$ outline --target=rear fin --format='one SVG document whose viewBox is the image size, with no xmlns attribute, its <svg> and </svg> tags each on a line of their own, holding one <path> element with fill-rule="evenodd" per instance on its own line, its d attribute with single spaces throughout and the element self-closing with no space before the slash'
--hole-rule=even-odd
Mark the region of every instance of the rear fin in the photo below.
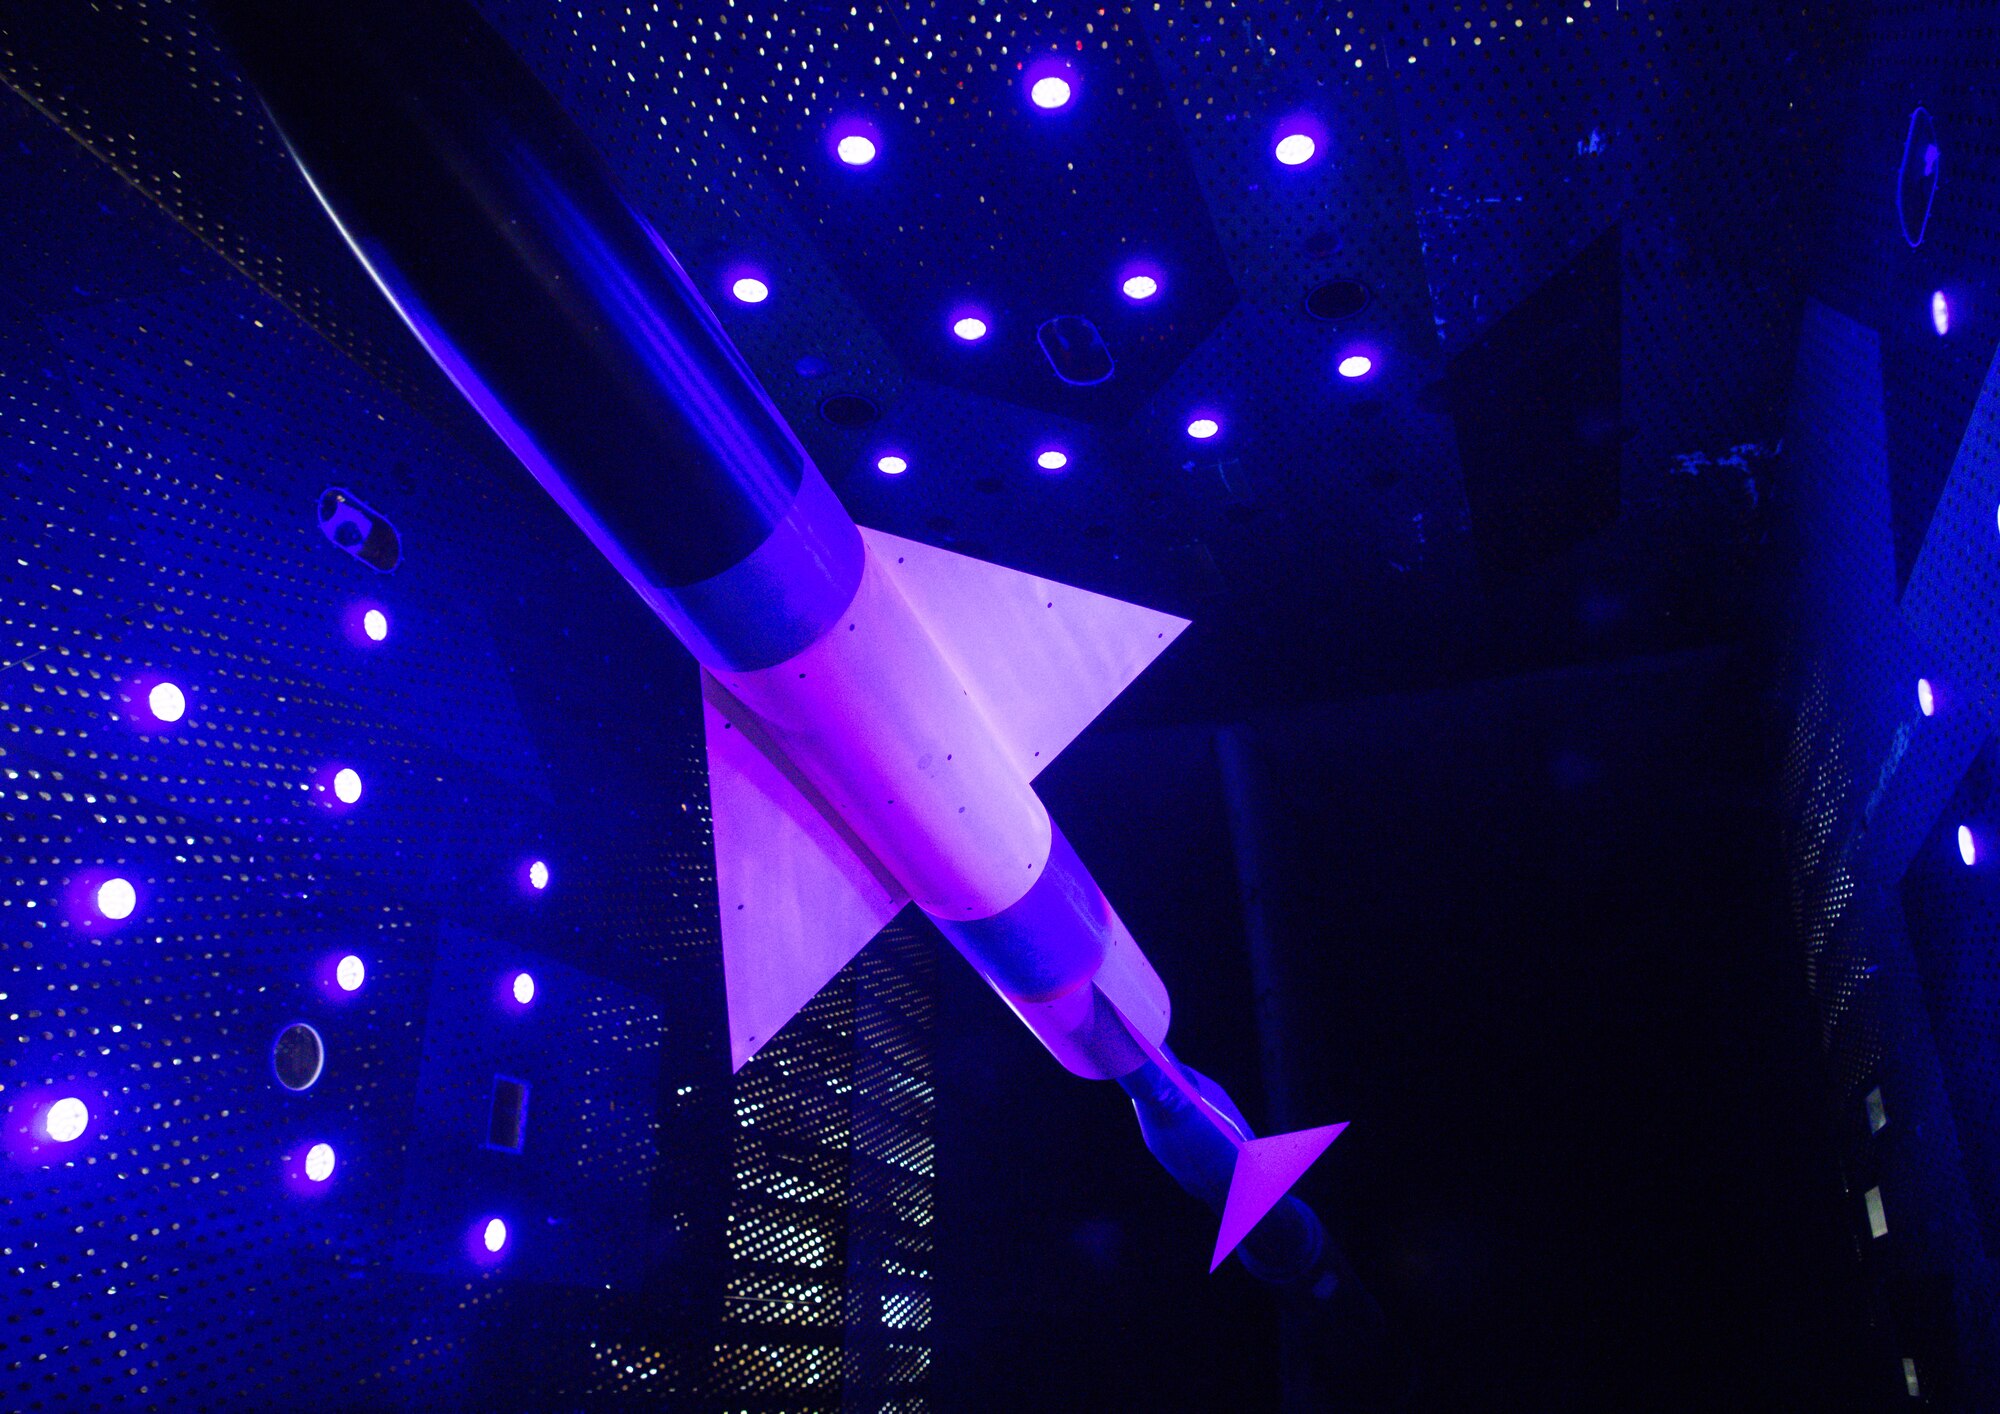
<svg viewBox="0 0 2000 1414">
<path fill-rule="evenodd" d="M 1030 781 L 1188 626 L 1187 620 L 863 527 L 868 552 L 889 575 L 980 705 L 992 728 Z"/>
<path fill-rule="evenodd" d="M 853 837 L 785 758 L 757 717 L 704 670 L 702 678 L 718 897 L 733 1069 L 739 1069 L 852 959 L 909 900 L 883 866 Z"/>
<path fill-rule="evenodd" d="M 1206 1114 L 1217 1129 L 1236 1146 L 1236 1156 L 1209 1271 L 1215 1271 L 1347 1126 L 1346 1122 L 1260 1138 L 1250 1138 L 1248 1125 L 1218 1086 L 1212 1095 L 1204 1077 L 1193 1077 L 1164 1049 L 1163 1040 L 1149 1034 L 1120 1008 L 1127 1029 L 1143 1053 L 1189 1101 Z"/>
<path fill-rule="evenodd" d="M 1342 1123 L 1249 1140 L 1239 1146 L 1210 1268 L 1216 1269 L 1348 1125 Z"/>
</svg>

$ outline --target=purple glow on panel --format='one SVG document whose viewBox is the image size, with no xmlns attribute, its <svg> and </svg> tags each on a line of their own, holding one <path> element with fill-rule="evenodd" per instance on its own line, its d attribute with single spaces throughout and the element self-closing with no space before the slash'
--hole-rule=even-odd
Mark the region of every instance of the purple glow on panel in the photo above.
<svg viewBox="0 0 2000 1414">
<path fill-rule="evenodd" d="M 328 1003 L 344 1006 L 353 1002 L 369 981 L 369 969 L 363 957 L 353 951 L 337 950 L 321 954 L 312 963 L 311 979 L 315 988 Z"/>
<path fill-rule="evenodd" d="M 1279 164 L 1288 168 L 1301 168 L 1313 162 L 1325 149 L 1327 134 L 1323 123 L 1313 114 L 1301 112 L 1287 116 L 1277 124 L 1273 134 L 1272 155 Z"/>
<path fill-rule="evenodd" d="M 313 1183 L 324 1183 L 332 1176 L 337 1158 L 331 1145 L 322 1142 L 311 1146 L 307 1153 L 304 1164 L 305 1177 Z"/>
<path fill-rule="evenodd" d="M 1917 681 L 1916 687 L 1918 704 L 1922 715 L 1927 718 L 1934 715 L 1936 707 L 1935 696 L 1933 686 L 1927 678 L 1920 677 Z"/>
<path fill-rule="evenodd" d="M 307 788 L 309 798 L 314 805 L 336 814 L 346 813 L 357 806 L 363 794 L 363 782 L 357 770 L 342 763 L 332 762 L 324 765 L 315 773 Z"/>
<path fill-rule="evenodd" d="M 4 1120 L 0 1120 L 0 1149 L 8 1159 L 25 1165 L 71 1163 L 101 1139 L 113 1108 L 111 1096 L 98 1082 L 88 1079 L 73 1079 L 45 1085 L 26 1087 L 5 1098 Z"/>
<path fill-rule="evenodd" d="M 108 866 L 84 869 L 65 882 L 61 911 L 71 926 L 88 935 L 101 937 L 113 934 L 144 912 L 147 894 L 140 880 L 130 871 Z"/>
<path fill-rule="evenodd" d="M 1044 55 L 1030 62 L 1023 70 L 1023 88 L 1032 107 L 1043 113 L 1059 112 L 1069 107 L 1080 90 L 1080 75 L 1068 61 L 1057 55 Z"/>
<path fill-rule="evenodd" d="M 143 734 L 156 735 L 173 731 L 185 720 L 190 704 L 187 689 L 162 674 L 148 672 L 136 675 L 121 682 L 115 691 L 119 713 L 130 727 Z"/>
<path fill-rule="evenodd" d="M 93 897 L 94 906 L 102 917 L 113 922 L 121 922 L 130 917 L 137 906 L 137 891 L 130 881 L 120 876 L 115 876 L 98 885 Z"/>
<path fill-rule="evenodd" d="M 347 606 L 341 616 L 341 628 L 343 636 L 356 647 L 367 649 L 379 647 L 389 637 L 390 619 L 383 605 L 373 601 L 358 601 Z"/>
<path fill-rule="evenodd" d="M 1975 838 L 1969 826 L 1961 823 L 1957 829 L 1957 841 L 1958 851 L 1962 861 L 1968 867 L 1974 865 L 1977 861 L 1979 851 Z"/>
<path fill-rule="evenodd" d="M 527 1013 L 532 1007 L 539 991 L 535 977 L 526 970 L 515 969 L 500 974 L 495 980 L 493 997 L 495 1005 L 504 1012 L 520 1015 Z"/>
<path fill-rule="evenodd" d="M 1053 472 L 1063 470 L 1068 464 L 1067 454 L 1059 449 L 1050 448 L 1040 452 L 1036 459 L 1037 466 L 1044 471 Z"/>
<path fill-rule="evenodd" d="M 1208 440 L 1217 436 L 1220 430 L 1219 420 L 1211 416 L 1201 415 L 1191 419 L 1187 425 L 1186 432 L 1189 437 L 1196 440 Z"/>
<path fill-rule="evenodd" d="M 339 1155 L 332 1144 L 323 1140 L 311 1140 L 302 1142 L 282 1156 L 281 1166 L 283 1187 L 296 1198 L 316 1198 L 337 1187 L 336 1179 L 340 1166 Z"/>
<path fill-rule="evenodd" d="M 466 1255 L 478 1266 L 493 1266 L 502 1259 L 509 1245 L 511 1235 L 508 1223 L 500 1216 L 487 1214 L 474 1219 L 465 1232 Z"/>
<path fill-rule="evenodd" d="M 82 1137 L 88 1128 L 90 1117 L 88 1107 L 81 1098 L 68 1096 L 53 1102 L 42 1114 L 42 1129 L 52 1142 L 63 1144 L 71 1143 Z"/>
<path fill-rule="evenodd" d="M 155 719 L 163 724 L 172 724 L 180 721 L 186 713 L 186 700 L 182 690 L 174 683 L 163 681 L 151 687 L 147 697 L 148 707 Z"/>
<path fill-rule="evenodd" d="M 828 150 L 840 164 L 853 169 L 865 168 L 874 162 L 880 153 L 882 145 L 880 132 L 873 123 L 859 117 L 851 117 L 838 120 L 828 132 Z"/>
<path fill-rule="evenodd" d="M 551 867 L 543 857 L 531 856 L 521 860 L 514 869 L 513 878 L 518 893 L 529 898 L 537 897 L 546 891 L 553 879 Z"/>
</svg>

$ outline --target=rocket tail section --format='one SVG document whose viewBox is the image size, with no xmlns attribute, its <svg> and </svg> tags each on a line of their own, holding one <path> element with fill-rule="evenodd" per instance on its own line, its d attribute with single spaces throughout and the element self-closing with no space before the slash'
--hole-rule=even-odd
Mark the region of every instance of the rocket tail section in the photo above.
<svg viewBox="0 0 2000 1414">
<path fill-rule="evenodd" d="M 1342 1123 L 1258 1138 L 1220 1085 L 1183 1064 L 1129 1020 L 1126 1027 L 1150 1063 L 1120 1081 L 1134 1102 L 1148 1149 L 1186 1191 L 1218 1210 L 1220 1223 L 1209 1270 L 1213 1273 L 1286 1198 L 1291 1188 L 1347 1126 Z M 1250 1265 L 1259 1272 L 1288 1272 L 1312 1265 L 1322 1233 L 1307 1209 L 1302 1222 L 1295 1213 L 1290 1233 L 1276 1233 Z"/>
</svg>

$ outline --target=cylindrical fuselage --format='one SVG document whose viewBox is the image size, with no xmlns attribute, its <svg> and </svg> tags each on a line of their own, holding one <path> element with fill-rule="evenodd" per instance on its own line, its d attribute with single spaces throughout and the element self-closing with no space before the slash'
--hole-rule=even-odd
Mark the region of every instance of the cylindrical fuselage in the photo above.
<svg viewBox="0 0 2000 1414">
<path fill-rule="evenodd" d="M 382 289 L 461 392 L 699 661 L 769 725 L 773 737 L 854 832 L 1045 1040 L 1059 1003 L 1096 975 L 1117 928 L 1108 906 L 961 682 L 765 395 L 700 294 L 651 227 L 618 196 L 600 157 L 522 63 L 464 0 L 217 0 L 218 19 L 317 194 Z M 1139 1061 L 1124 1051 L 1086 1064 L 1112 1074 Z M 1151 972 L 1125 936 L 1119 966 Z M 1088 1029 L 1089 1007 L 1060 1024 Z"/>
</svg>

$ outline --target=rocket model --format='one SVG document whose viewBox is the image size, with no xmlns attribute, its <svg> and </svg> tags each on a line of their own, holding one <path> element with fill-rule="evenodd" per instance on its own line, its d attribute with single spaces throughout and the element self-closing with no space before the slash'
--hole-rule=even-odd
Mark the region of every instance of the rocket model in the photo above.
<svg viewBox="0 0 2000 1414">
<path fill-rule="evenodd" d="M 701 665 L 731 1052 L 739 1069 L 906 904 L 915 902 L 1055 1057 L 1077 1076 L 1119 1082 L 1133 1099 L 1148 1147 L 1183 1186 L 1221 1213 L 1211 1269 L 1236 1248 L 1260 1277 L 1330 1291 L 1334 1259 L 1319 1220 L 1287 1191 L 1343 1126 L 1257 1138 L 1222 1090 L 1171 1055 L 1167 990 L 1035 793 L 1033 779 L 1186 625 L 1183 620 L 855 526 L 657 233 L 617 193 L 602 161 L 551 95 L 465 0 L 217 0 L 210 8 L 319 199 L 384 294 L 473 407 Z"/>
</svg>

